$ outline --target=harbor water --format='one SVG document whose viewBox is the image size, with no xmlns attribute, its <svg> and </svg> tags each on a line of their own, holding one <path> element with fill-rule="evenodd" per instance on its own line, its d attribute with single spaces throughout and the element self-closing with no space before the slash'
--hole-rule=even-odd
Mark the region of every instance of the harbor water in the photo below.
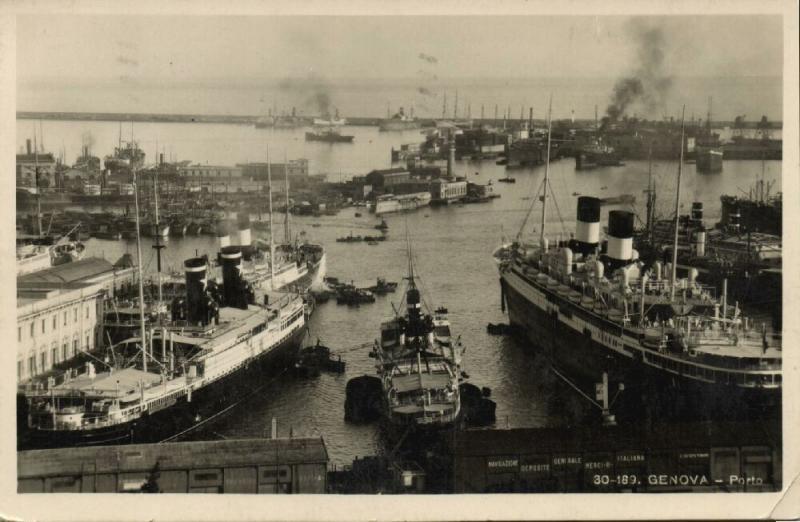
<svg viewBox="0 0 800 522">
<path fill-rule="evenodd" d="M 511 170 L 487 160 L 478 162 L 456 161 L 455 174 L 477 184 L 492 183 L 500 198 L 481 204 L 423 208 L 409 213 L 385 215 L 389 227 L 388 240 L 373 247 L 364 242 L 336 243 L 335 238 L 348 235 L 373 235 L 379 220 L 362 208 L 345 208 L 337 216 L 291 217 L 292 233 L 326 246 L 328 274 L 363 287 L 374 284 L 377 276 L 402 283 L 407 271 L 407 236 L 410 243 L 425 305 L 429 308 L 448 307 L 454 335 L 460 337 L 464 348 L 463 367 L 473 385 L 491 388 L 491 397 L 497 404 L 497 427 L 535 427 L 564 423 L 564 401 L 583 401 L 572 396 L 523 345 L 508 337 L 487 335 L 486 324 L 506 321 L 501 310 L 497 271 L 491 254 L 504 239 L 516 237 L 542 183 L 545 166 Z M 280 435 L 323 435 L 332 463 L 341 464 L 381 451 L 376 426 L 352 425 L 344 422 L 345 383 L 352 377 L 375 373 L 374 360 L 367 356 L 382 321 L 398 306 L 404 292 L 378 297 L 376 303 L 352 307 L 338 305 L 333 301 L 319 305 L 309 324 L 307 343 L 322 342 L 347 361 L 347 373 L 303 380 L 285 374 L 223 417 L 204 427 L 203 438 L 241 438 L 269 434 L 271 419 L 277 418 Z M 224 165 L 264 160 L 267 142 L 274 161 L 307 157 L 311 174 L 324 173 L 331 182 L 390 166 L 390 148 L 421 139 L 419 131 L 380 132 L 374 127 L 346 127 L 344 132 L 356 135 L 353 144 L 306 144 L 302 130 L 259 130 L 248 126 L 226 125 L 137 123 L 132 130 L 150 160 L 156 149 L 171 151 L 175 160 Z M 623 166 L 576 172 L 573 159 L 563 159 L 550 164 L 551 198 L 548 202 L 547 234 L 566 239 L 574 228 L 576 195 L 590 195 L 602 198 L 629 194 L 637 198 L 634 205 L 604 207 L 601 222 L 606 223 L 608 209 L 633 207 L 638 216 L 644 216 L 644 191 L 648 182 L 648 162 L 628 162 Z M 696 174 L 694 164 L 685 164 L 682 182 L 682 212 L 688 213 L 693 201 L 703 202 L 707 226 L 719 220 L 721 194 L 744 195 L 758 178 L 773 183 L 772 192 L 780 191 L 781 162 L 726 161 L 720 174 Z M 119 127 L 117 123 L 51 121 L 43 123 L 47 146 L 55 150 L 62 142 L 69 161 L 79 152 L 82 134 L 92 133 L 94 154 L 105 155 L 117 144 Z M 183 260 L 197 254 L 215 255 L 218 246 L 213 236 L 171 238 L 163 253 L 165 270 L 180 272 Z M 667 218 L 673 209 L 677 162 L 653 162 L 652 171 L 657 188 L 656 214 Z M 102 256 L 113 262 L 126 252 L 136 255 L 134 242 L 106 241 L 92 238 L 87 243 L 87 256 Z M 540 221 L 541 205 L 537 201 L 523 234 L 532 234 Z M 143 258 L 147 271 L 155 271 L 155 252 L 144 239 Z M 18 121 L 18 141 L 23 144 L 32 121 Z M 517 179 L 515 184 L 497 182 L 507 174 Z M 123 140 L 131 137 L 128 123 L 123 126 Z M 282 227 L 276 227 L 279 240 L 283 237 Z M 265 237 L 265 232 L 252 232 L 257 237 Z"/>
</svg>

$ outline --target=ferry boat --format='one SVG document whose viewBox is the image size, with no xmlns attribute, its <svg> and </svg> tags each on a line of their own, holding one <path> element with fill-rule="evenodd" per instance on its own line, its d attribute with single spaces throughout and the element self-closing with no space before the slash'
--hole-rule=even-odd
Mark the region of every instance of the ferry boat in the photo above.
<svg viewBox="0 0 800 522">
<path fill-rule="evenodd" d="M 609 211 L 607 244 L 600 245 L 600 199 L 582 195 L 577 202 L 577 226 L 573 240 L 550 243 L 545 233 L 546 198 L 541 200 L 544 207 L 538 244 L 525 243 L 520 239 L 497 250 L 503 304 L 507 310 L 510 325 L 525 336 L 533 349 L 545 355 L 556 373 L 576 386 L 588 388 L 593 384 L 607 391 L 620 390 L 625 415 L 644 415 L 646 411 L 678 416 L 725 417 L 750 413 L 779 415 L 782 384 L 782 354 L 780 333 L 744 316 L 738 306 L 729 304 L 726 293 L 716 299 L 713 290 L 698 283 L 696 269 L 689 270 L 688 278 L 676 278 L 676 256 L 666 267 L 659 261 L 646 271 L 632 245 L 634 214 L 620 210 Z M 676 209 L 680 198 L 680 171 Z M 646 404 L 646 409 L 625 406 Z"/>
<path fill-rule="evenodd" d="M 451 331 L 446 309 L 440 307 L 432 314 L 423 314 L 421 294 L 415 283 L 412 264 L 405 296 L 406 312 L 403 316 L 399 314 L 381 323 L 380 340 L 375 341 L 372 356 L 376 358 L 376 367 L 382 385 L 384 418 L 392 426 L 402 428 L 430 429 L 445 428 L 459 421 L 461 413 L 461 405 L 459 385 L 460 358 L 455 341 L 451 337 Z"/>
<path fill-rule="evenodd" d="M 18 417 L 27 419 L 27 425 L 22 428 L 18 444 L 23 449 L 164 441 L 215 416 L 264 383 L 264 377 L 288 367 L 296 356 L 305 327 L 305 304 L 298 294 L 285 294 L 269 303 L 256 304 L 253 288 L 242 277 L 242 250 L 237 245 L 222 248 L 222 285 L 209 284 L 207 258 L 191 258 L 185 262 L 185 296 L 173 300 L 169 318 L 162 317 L 157 324 L 145 325 L 140 243 L 138 235 L 140 329 L 137 335 L 111 347 L 109 360 L 88 359 L 83 368 L 69 368 L 61 374 L 51 372 L 19 386 L 18 405 L 26 410 Z M 107 367 L 99 372 L 97 364 Z"/>
</svg>

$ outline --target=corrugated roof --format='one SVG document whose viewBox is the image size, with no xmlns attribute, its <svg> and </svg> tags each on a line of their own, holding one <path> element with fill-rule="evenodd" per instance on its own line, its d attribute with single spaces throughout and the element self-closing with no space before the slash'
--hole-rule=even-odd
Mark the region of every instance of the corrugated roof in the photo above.
<svg viewBox="0 0 800 522">
<path fill-rule="evenodd" d="M 113 267 L 111 263 L 103 258 L 91 257 L 68 263 L 18 277 L 18 285 L 45 284 L 61 284 L 77 282 L 83 280 L 105 273 L 113 272 Z"/>
<path fill-rule="evenodd" d="M 18 453 L 18 478 L 82 473 L 87 462 L 93 463 L 97 473 L 145 471 L 151 470 L 158 462 L 161 469 L 190 469 L 263 465 L 275 465 L 327 463 L 328 457 L 323 438 L 310 438 L 252 439 L 156 444 L 148 444 L 22 451 Z"/>
</svg>

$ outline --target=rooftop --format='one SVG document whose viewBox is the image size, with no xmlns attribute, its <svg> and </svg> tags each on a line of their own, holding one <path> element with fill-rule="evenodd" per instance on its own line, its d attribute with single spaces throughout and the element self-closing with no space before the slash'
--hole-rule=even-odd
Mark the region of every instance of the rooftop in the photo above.
<svg viewBox="0 0 800 522">
<path fill-rule="evenodd" d="M 114 272 L 114 267 L 110 262 L 104 259 L 96 257 L 91 257 L 60 265 L 47 269 L 23 275 L 17 278 L 18 287 L 32 287 L 42 285 L 48 286 L 55 285 L 62 285 L 85 281 L 100 275 Z"/>
</svg>

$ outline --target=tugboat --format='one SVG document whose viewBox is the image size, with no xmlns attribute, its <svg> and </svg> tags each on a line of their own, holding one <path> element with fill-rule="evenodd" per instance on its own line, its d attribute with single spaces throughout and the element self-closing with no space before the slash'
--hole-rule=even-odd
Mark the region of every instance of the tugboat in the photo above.
<svg viewBox="0 0 800 522">
<path fill-rule="evenodd" d="M 522 243 L 519 234 L 516 242 L 495 252 L 500 271 L 502 297 L 511 327 L 525 335 L 532 348 L 544 355 L 557 375 L 587 389 L 599 383 L 604 395 L 617 389 L 637 392 L 622 392 L 616 407 L 632 418 L 650 413 L 680 418 L 697 416 L 706 419 L 746 414 L 780 415 L 782 376 L 781 334 L 744 316 L 738 306 L 731 306 L 724 291 L 721 300 L 697 281 L 697 270 L 690 270 L 687 278 L 676 277 L 677 233 L 674 240 L 672 261 L 666 267 L 659 261 L 646 271 L 632 246 L 634 214 L 616 209 L 609 213 L 607 244 L 600 244 L 600 199 L 584 196 L 577 201 L 577 227 L 574 239 L 551 244 L 545 233 L 547 197 L 544 199 L 538 244 Z M 680 203 L 681 158 L 678 168 L 676 211 Z M 607 401 L 602 405 L 605 420 L 612 420 Z M 546 167 L 544 187 L 549 173 Z"/>
<path fill-rule="evenodd" d="M 381 324 L 380 339 L 375 341 L 372 357 L 376 358 L 377 372 L 382 384 L 383 400 L 383 417 L 391 426 L 402 429 L 442 429 L 458 423 L 461 415 L 461 405 L 459 385 L 460 365 L 460 355 L 452 338 L 446 309 L 440 308 L 432 315 L 423 313 L 421 294 L 416 285 L 412 261 L 409 256 L 408 288 L 405 294 L 406 310 L 404 315 L 398 314 Z"/>
</svg>

